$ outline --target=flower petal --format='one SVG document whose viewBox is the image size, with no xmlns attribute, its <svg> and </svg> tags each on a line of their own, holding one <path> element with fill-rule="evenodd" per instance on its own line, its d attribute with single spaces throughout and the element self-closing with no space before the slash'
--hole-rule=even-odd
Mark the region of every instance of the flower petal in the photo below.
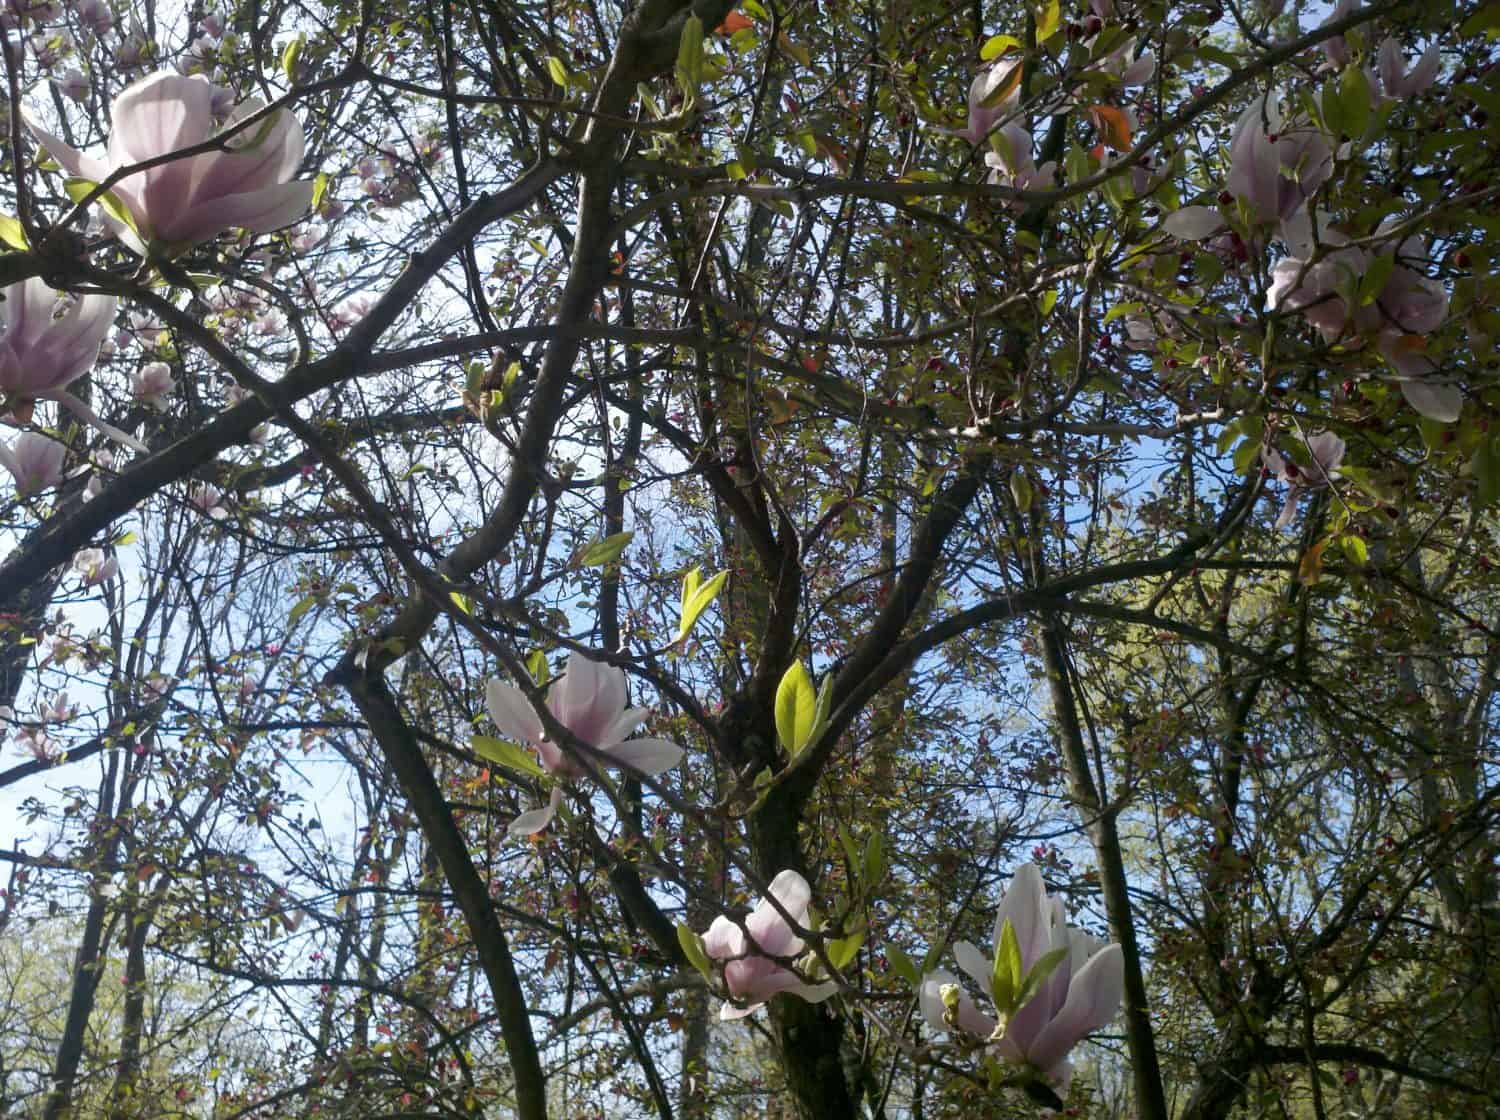
<svg viewBox="0 0 1500 1120">
<path fill-rule="evenodd" d="M 763 899 L 746 921 L 746 927 L 755 942 L 766 955 L 774 957 L 788 957 L 800 952 L 805 944 L 767 898 Z M 806 880 L 796 871 L 788 869 L 779 873 L 770 884 L 769 894 L 779 902 L 782 908 L 799 925 L 805 924 L 812 891 Z"/>
<path fill-rule="evenodd" d="M 649 776 L 661 774 L 677 766 L 681 761 L 685 753 L 682 747 L 665 739 L 655 738 L 637 738 L 618 743 L 605 749 L 610 765 L 627 766 Z"/>
<path fill-rule="evenodd" d="M 1169 215 L 1163 223 L 1163 229 L 1172 236 L 1184 240 L 1200 240 L 1210 236 L 1225 227 L 1225 221 L 1217 208 L 1213 207 L 1195 205 L 1183 207 Z"/>
<path fill-rule="evenodd" d="M 953 955 L 961 970 L 973 979 L 983 993 L 989 995 L 991 990 L 992 962 L 976 947 L 968 941 L 959 941 L 952 946 Z"/>
<path fill-rule="evenodd" d="M 716 960 L 731 960 L 741 956 L 745 953 L 747 946 L 744 933 L 740 926 L 724 915 L 718 915 L 703 936 L 705 950 L 709 957 Z"/>
<path fill-rule="evenodd" d="M 630 708 L 622 712 L 601 734 L 597 747 L 602 750 L 621 742 L 634 732 L 651 714 L 652 708 Z"/>
<path fill-rule="evenodd" d="M 310 209 L 314 186 L 313 181 L 300 180 L 236 194 L 208 197 L 165 221 L 157 220 L 152 225 L 152 231 L 159 240 L 170 242 L 198 242 L 207 240 L 228 229 L 243 228 L 258 233 L 269 233 L 297 222 Z"/>
<path fill-rule="evenodd" d="M 1072 980 L 1064 1007 L 1046 1026 L 1025 1054 L 1029 1061 L 1045 1071 L 1058 1065 L 1077 1042 L 1110 1022 L 1118 1012 L 1123 996 L 1124 963 L 1121 947 L 1112 943 L 1092 957 Z"/>
<path fill-rule="evenodd" d="M 1018 868 L 998 907 L 995 921 L 993 942 L 998 948 L 1003 925 L 1007 919 L 1011 922 L 1020 948 L 1023 973 L 1031 968 L 1048 950 L 1050 943 L 1051 912 L 1041 874 L 1036 866 L 1029 863 Z"/>
<path fill-rule="evenodd" d="M 544 737 L 544 731 L 539 717 L 524 694 L 514 686 L 498 680 L 490 680 L 486 685 L 486 706 L 495 725 L 502 734 L 534 745 Z"/>
<path fill-rule="evenodd" d="M 546 829 L 556 815 L 561 803 L 562 792 L 560 786 L 554 786 L 547 804 L 541 808 L 523 813 L 513 820 L 507 828 L 510 836 L 527 836 L 536 834 Z"/>
<path fill-rule="evenodd" d="M 1400 382 L 1401 391 L 1408 404 L 1416 411 L 1425 417 L 1445 423 L 1456 423 L 1462 414 L 1463 396 L 1458 387 L 1454 385 L 1421 380 L 1409 379 Z"/>
</svg>

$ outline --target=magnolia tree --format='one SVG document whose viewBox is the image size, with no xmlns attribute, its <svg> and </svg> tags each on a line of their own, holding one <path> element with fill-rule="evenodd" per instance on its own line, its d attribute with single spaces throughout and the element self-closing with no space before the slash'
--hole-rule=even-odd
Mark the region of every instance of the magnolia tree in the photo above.
<svg viewBox="0 0 1500 1120">
<path fill-rule="evenodd" d="M 14 976 L 39 975 L 28 954 L 67 944 L 67 982 L 14 984 L 0 1004 L 0 1112 L 36 1117 L 741 1116 L 1483 1117 L 1500 1105 L 1500 765 L 1496 745 L 1500 183 L 1500 5 L 1150 2 L 778 5 L 764 0 L 156 7 L 153 0 L 3 0 L 5 96 L 0 339 L 0 573 L 0 924 Z"/>
</svg>

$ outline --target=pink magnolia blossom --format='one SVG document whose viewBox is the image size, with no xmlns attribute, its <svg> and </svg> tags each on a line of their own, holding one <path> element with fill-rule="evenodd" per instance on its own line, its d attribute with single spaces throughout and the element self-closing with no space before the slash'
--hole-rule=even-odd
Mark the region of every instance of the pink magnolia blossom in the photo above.
<svg viewBox="0 0 1500 1120">
<path fill-rule="evenodd" d="M 13 445 L 0 443 L 0 464 L 15 478 L 18 496 L 26 497 L 59 484 L 63 477 L 63 467 L 67 449 L 62 443 L 40 433 L 26 432 L 17 437 Z"/>
<path fill-rule="evenodd" d="M 1310 123 L 1297 118 L 1284 118 L 1274 96 L 1264 96 L 1255 100 L 1240 118 L 1230 146 L 1230 170 L 1227 181 L 1228 189 L 1245 204 L 1253 219 L 1266 222 L 1282 221 L 1293 216 L 1332 174 L 1332 152 L 1324 136 Z"/>
<path fill-rule="evenodd" d="M 546 705 L 554 717 L 580 741 L 603 755 L 603 765 L 626 768 L 653 776 L 675 767 L 685 754 L 679 745 L 660 738 L 627 738 L 649 717 L 650 708 L 628 708 L 624 671 L 575 653 L 570 654 L 566 674 L 551 688 Z M 527 697 L 518 688 L 494 679 L 486 685 L 487 708 L 500 733 L 534 747 L 545 770 L 565 780 L 585 776 L 585 769 L 548 738 L 540 719 Z M 520 815 L 509 827 L 512 835 L 530 835 L 547 827 L 560 804 L 560 790 L 555 787 L 549 806 Z"/>
<path fill-rule="evenodd" d="M 1017 72 L 1023 61 L 1020 55 L 1012 55 L 999 59 L 975 76 L 971 84 L 968 95 L 967 126 L 961 130 L 946 130 L 969 141 L 973 145 L 979 145 L 1001 120 L 1012 111 L 1020 96 L 1020 78 Z M 983 103 L 1008 85 L 1009 89 L 995 104 L 987 106 Z"/>
<path fill-rule="evenodd" d="M 96 37 L 103 37 L 114 25 L 114 15 L 106 0 L 77 0 L 73 7 L 74 13 L 83 27 Z"/>
<path fill-rule="evenodd" d="M 1059 962 L 1031 997 L 1006 1018 L 997 1019 L 980 1012 L 953 974 L 939 969 L 923 977 L 918 999 L 925 1019 L 936 1030 L 957 1030 L 991 1042 L 1004 1060 L 1039 1070 L 1052 1082 L 1065 1088 L 1073 1071 L 1066 1055 L 1080 1040 L 1113 1020 L 1123 997 L 1124 966 L 1121 948 L 1066 925 L 1062 899 L 1048 899 L 1039 868 L 1029 863 L 1018 869 L 997 910 L 993 936 L 998 947 L 1008 922 L 1018 942 L 1023 977 L 1049 952 L 1062 950 Z M 953 946 L 958 966 L 986 992 L 991 990 L 992 966 L 982 953 L 967 941 Z"/>
<path fill-rule="evenodd" d="M 205 483 L 198 483 L 190 487 L 188 495 L 189 504 L 212 520 L 220 521 L 229 518 L 229 512 L 223 504 L 223 493 L 217 486 Z"/>
<path fill-rule="evenodd" d="M 1344 37 L 1340 35 L 1323 41 L 1319 46 L 1326 59 L 1325 67 L 1333 69 L 1340 68 L 1348 64 L 1350 57 L 1348 46 Z M 1358 0 L 1341 0 L 1324 21 L 1322 26 L 1341 20 L 1354 12 L 1358 6 Z"/>
<path fill-rule="evenodd" d="M 1339 469 L 1346 451 L 1345 441 L 1332 432 L 1324 431 L 1306 439 L 1305 444 L 1311 463 L 1310 467 L 1301 467 L 1273 449 L 1262 449 L 1262 461 L 1271 474 L 1289 487 L 1284 506 L 1275 523 L 1277 530 L 1286 527 L 1293 518 L 1298 499 L 1303 491 L 1324 489 L 1339 477 Z"/>
<path fill-rule="evenodd" d="M 75 68 L 66 71 L 58 77 L 53 79 L 54 84 L 60 93 L 72 100 L 80 103 L 86 101 L 89 95 L 90 88 L 88 80 L 83 73 Z"/>
<path fill-rule="evenodd" d="M 1386 38 L 1379 49 L 1377 67 L 1381 85 L 1387 97 L 1399 100 L 1411 97 L 1427 89 L 1434 81 L 1438 73 L 1441 60 L 1436 44 L 1429 47 L 1409 72 L 1399 44 L 1394 38 Z"/>
<path fill-rule="evenodd" d="M 1309 223 L 1291 222 L 1284 231 L 1294 254 L 1275 263 L 1267 296 L 1267 310 L 1299 310 L 1329 343 L 1343 339 L 1374 340 L 1377 348 L 1397 372 L 1403 396 L 1419 414 L 1444 422 L 1455 422 L 1461 413 L 1463 397 L 1457 386 L 1432 380 L 1439 366 L 1427 355 L 1425 337 L 1438 329 L 1447 317 L 1448 296 L 1441 283 L 1411 266 L 1427 257 L 1427 246 L 1420 237 L 1407 237 L 1388 254 L 1372 254 L 1346 244 L 1348 239 L 1334 229 L 1321 232 L 1325 252 L 1313 247 Z M 1383 287 L 1373 300 L 1350 303 L 1361 278 L 1368 274 L 1378 258 L 1395 254 Z"/>
<path fill-rule="evenodd" d="M 1013 122 L 993 133 L 991 139 L 996 149 L 986 153 L 985 162 L 991 169 L 988 181 L 1020 189 L 1044 189 L 1056 186 L 1057 174 L 1055 161 L 1049 161 L 1038 168 L 1032 155 L 1032 138 L 1020 124 Z"/>
<path fill-rule="evenodd" d="M 92 548 L 79 551 L 74 557 L 73 567 L 82 577 L 84 586 L 91 588 L 112 579 L 118 571 L 118 559 L 113 555 L 106 555 L 102 549 Z"/>
<path fill-rule="evenodd" d="M 304 133 L 299 119 L 284 109 L 259 126 L 243 129 L 225 143 L 225 149 L 173 160 L 125 177 L 112 190 L 132 216 L 134 228 L 106 213 L 106 221 L 119 239 L 143 255 L 151 248 L 170 255 L 237 227 L 263 234 L 293 223 L 310 208 L 313 182 L 293 179 L 303 159 Z M 99 182 L 120 168 L 209 141 L 216 134 L 214 104 L 217 88 L 205 78 L 160 71 L 131 85 L 113 100 L 109 152 L 104 160 L 83 155 L 30 120 L 31 131 L 70 174 Z M 262 103 L 250 99 L 231 113 L 226 127 L 262 109 Z"/>
<path fill-rule="evenodd" d="M 150 362 L 132 375 L 131 382 L 132 393 L 136 400 L 158 411 L 165 410 L 168 406 L 168 397 L 175 386 L 175 380 L 172 376 L 170 368 L 165 362 Z"/>
<path fill-rule="evenodd" d="M 809 983 L 776 959 L 794 958 L 805 950 L 805 943 L 782 914 L 789 915 L 798 927 L 808 928 L 811 891 L 805 879 L 794 870 L 783 870 L 772 880 L 768 893 L 781 905 L 780 913 L 769 899 L 763 899 L 741 925 L 725 915 L 717 916 L 703 937 L 705 951 L 711 959 L 722 962 L 726 987 L 737 1002 L 721 1005 L 720 1020 L 735 1020 L 753 1013 L 775 994 L 786 992 L 814 1004 L 825 1000 L 839 990 L 837 982 Z"/>
<path fill-rule="evenodd" d="M 53 316 L 60 296 L 39 278 L 32 278 L 3 289 L 4 334 L 0 338 L 0 393 L 7 404 L 25 415 L 31 402 L 40 399 L 52 399 L 113 438 L 141 450 L 145 447 L 136 439 L 104 423 L 90 408 L 65 390 L 93 366 L 116 312 L 116 297 L 93 294 L 74 297 L 62 315 Z"/>
</svg>

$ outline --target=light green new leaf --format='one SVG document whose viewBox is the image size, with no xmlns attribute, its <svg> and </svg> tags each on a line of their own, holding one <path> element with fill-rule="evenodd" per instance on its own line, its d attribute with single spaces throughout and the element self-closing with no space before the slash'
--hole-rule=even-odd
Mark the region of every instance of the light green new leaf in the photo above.
<svg viewBox="0 0 1500 1120">
<path fill-rule="evenodd" d="M 865 941 L 866 935 L 865 931 L 858 931 L 845 938 L 834 940 L 828 943 L 827 950 L 829 962 L 834 968 L 841 971 L 852 962 Z"/>
<path fill-rule="evenodd" d="M 297 66 L 306 43 L 307 35 L 303 33 L 288 42 L 283 50 L 281 58 L 281 67 L 289 83 L 296 85 L 295 73 Z"/>
<path fill-rule="evenodd" d="M 997 1009 L 1007 1018 L 1017 1010 L 1017 1000 L 1023 981 L 1021 956 L 1018 939 L 1011 921 L 1007 918 L 1004 923 L 994 957 L 991 981 L 992 996 Z"/>
<path fill-rule="evenodd" d="M 801 662 L 797 661 L 787 670 L 778 686 L 775 702 L 775 718 L 778 737 L 784 749 L 794 758 L 810 741 L 816 724 L 817 699 L 809 675 Z"/>
<path fill-rule="evenodd" d="M 701 569 L 696 567 L 684 575 L 680 607 L 680 620 L 674 643 L 683 641 L 693 629 L 698 619 L 716 597 L 724 585 L 729 574 L 727 570 L 716 574 L 706 583 L 701 583 Z"/>
<path fill-rule="evenodd" d="M 702 939 L 698 934 L 683 923 L 677 923 L 676 928 L 677 939 L 689 963 L 707 979 L 712 979 L 713 970 Z"/>
<path fill-rule="evenodd" d="M 545 686 L 550 678 L 550 667 L 544 650 L 537 649 L 528 656 L 526 662 L 526 667 L 535 684 L 539 687 Z"/>
<path fill-rule="evenodd" d="M 635 532 L 627 530 L 593 542 L 584 549 L 578 561 L 581 565 L 587 567 L 602 566 L 618 560 L 625 549 L 633 538 Z"/>
<path fill-rule="evenodd" d="M 554 84 L 566 89 L 569 83 L 569 73 L 564 63 L 555 56 L 547 56 L 546 63 L 549 75 Z"/>
<path fill-rule="evenodd" d="M 989 62 L 1009 52 L 1022 49 L 1022 43 L 1014 36 L 1001 34 L 989 37 L 983 45 L 980 52 L 981 61 Z"/>
<path fill-rule="evenodd" d="M 1041 987 L 1070 952 L 1069 947 L 1063 946 L 1046 952 L 1032 967 L 1021 982 L 1015 998 L 1016 1011 L 1022 1009 L 1039 991 Z"/>
<path fill-rule="evenodd" d="M 684 20 L 675 67 L 676 80 L 684 96 L 683 112 L 689 111 L 695 103 L 704 77 L 703 22 L 695 13 Z"/>
<path fill-rule="evenodd" d="M 6 246 L 19 251 L 26 251 L 29 247 L 23 228 L 18 218 L 6 215 L 0 217 L 0 242 Z"/>
<path fill-rule="evenodd" d="M 455 590 L 450 592 L 450 598 L 454 605 L 466 615 L 472 615 L 473 609 L 473 601 L 471 597 L 460 591 Z"/>
<path fill-rule="evenodd" d="M 309 596 L 298 601 L 290 611 L 288 619 L 288 627 L 294 626 L 306 613 L 318 603 L 316 596 Z"/>
<path fill-rule="evenodd" d="M 111 216 L 126 225 L 139 235 L 139 230 L 133 216 L 120 199 L 111 191 L 106 191 L 96 199 Z M 64 191 L 75 204 L 79 203 L 90 195 L 98 188 L 99 184 L 91 180 L 80 178 L 69 178 L 63 183 Z"/>
<path fill-rule="evenodd" d="M 911 987 L 916 987 L 920 981 L 920 975 L 915 964 L 907 954 L 898 946 L 894 944 L 888 944 L 885 948 L 885 955 L 895 973 Z"/>
<path fill-rule="evenodd" d="M 1061 13 L 1060 0 L 1048 0 L 1037 15 L 1035 39 L 1037 44 L 1042 44 L 1056 34 L 1061 25 Z"/>
<path fill-rule="evenodd" d="M 471 746 L 475 753 L 495 764 L 537 778 L 545 776 L 545 771 L 529 752 L 515 744 L 489 736 L 475 735 L 471 740 Z"/>
</svg>

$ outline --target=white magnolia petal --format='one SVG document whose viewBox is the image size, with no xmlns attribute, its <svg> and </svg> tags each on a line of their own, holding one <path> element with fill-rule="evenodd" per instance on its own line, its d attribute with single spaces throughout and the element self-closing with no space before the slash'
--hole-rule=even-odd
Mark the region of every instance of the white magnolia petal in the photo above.
<svg viewBox="0 0 1500 1120">
<path fill-rule="evenodd" d="M 1200 240 L 1208 237 L 1224 228 L 1226 223 L 1217 208 L 1197 205 L 1182 207 L 1167 217 L 1163 223 L 1163 229 L 1169 234 L 1182 240 Z"/>
<path fill-rule="evenodd" d="M 512 836 L 530 836 L 545 830 L 554 818 L 561 804 L 561 787 L 554 786 L 548 803 L 541 808 L 523 813 L 513 820 L 508 827 L 508 833 Z"/>
<path fill-rule="evenodd" d="M 487 709 L 496 727 L 503 735 L 529 743 L 536 743 L 544 737 L 544 730 L 539 717 L 526 697 L 519 689 L 503 681 L 491 680 L 486 683 L 485 697 Z"/>
<path fill-rule="evenodd" d="M 685 752 L 682 747 L 665 739 L 655 738 L 637 738 L 618 743 L 604 750 L 610 765 L 627 766 L 649 776 L 655 776 L 674 768 L 681 762 Z"/>
</svg>

